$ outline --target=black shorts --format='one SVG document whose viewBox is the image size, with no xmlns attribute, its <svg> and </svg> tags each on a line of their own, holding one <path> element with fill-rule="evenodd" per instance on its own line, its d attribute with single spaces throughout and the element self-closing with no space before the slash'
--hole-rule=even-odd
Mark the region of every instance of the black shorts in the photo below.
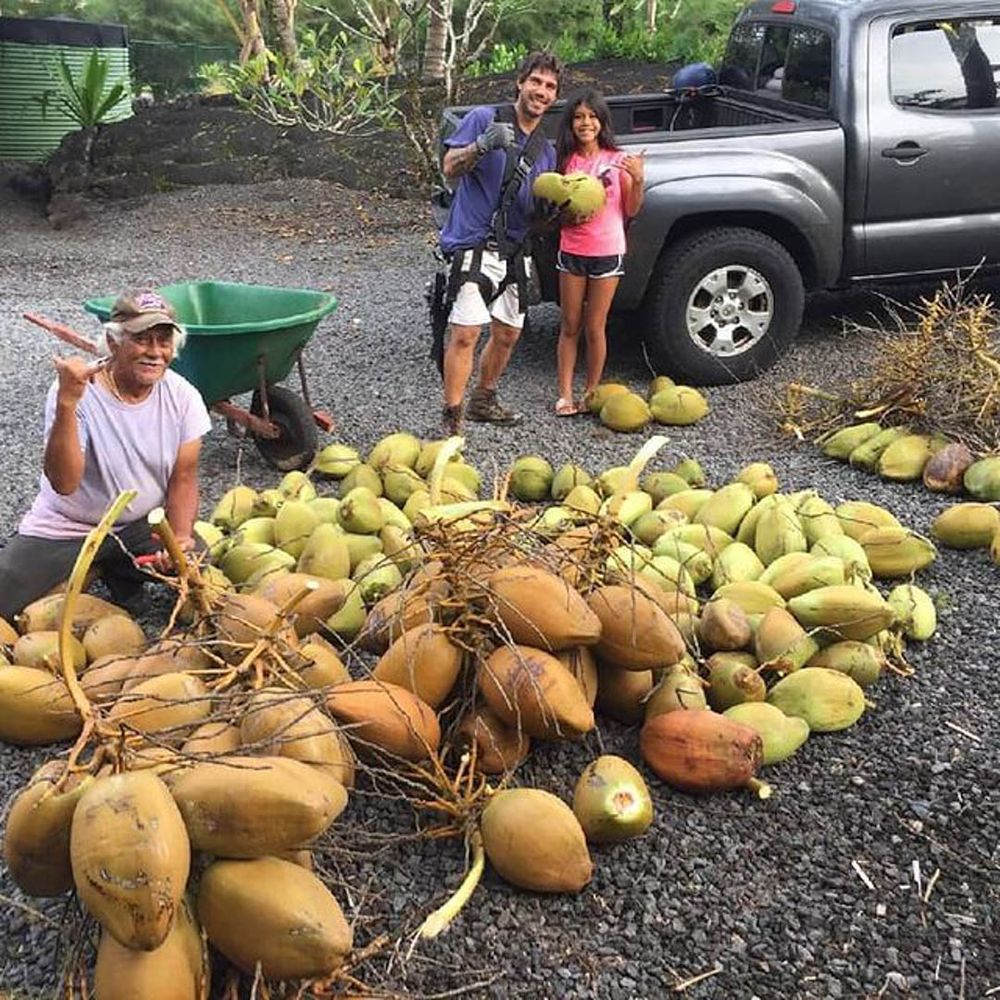
<svg viewBox="0 0 1000 1000">
<path fill-rule="evenodd" d="M 578 276 L 595 279 L 615 277 L 619 277 L 624 274 L 623 263 L 623 255 L 593 256 L 578 255 L 559 250 L 556 264 L 557 270 Z"/>
</svg>

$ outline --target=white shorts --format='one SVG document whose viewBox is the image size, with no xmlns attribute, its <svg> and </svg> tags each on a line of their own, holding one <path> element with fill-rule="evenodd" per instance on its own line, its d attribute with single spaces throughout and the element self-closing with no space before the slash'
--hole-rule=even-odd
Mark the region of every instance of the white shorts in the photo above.
<svg viewBox="0 0 1000 1000">
<path fill-rule="evenodd" d="M 501 294 L 488 307 L 476 283 L 470 280 L 460 286 L 449 315 L 449 324 L 468 326 L 480 326 L 495 319 L 515 329 L 522 329 L 524 321 L 524 313 L 521 309 L 516 284 L 509 284 Z M 497 287 L 507 275 L 507 262 L 501 259 L 495 250 L 483 249 L 481 263 L 482 273 Z M 463 254 L 461 266 L 466 269 L 471 262 L 473 250 L 465 250 Z M 525 258 L 525 265 L 529 275 L 534 265 L 531 258 Z"/>
</svg>

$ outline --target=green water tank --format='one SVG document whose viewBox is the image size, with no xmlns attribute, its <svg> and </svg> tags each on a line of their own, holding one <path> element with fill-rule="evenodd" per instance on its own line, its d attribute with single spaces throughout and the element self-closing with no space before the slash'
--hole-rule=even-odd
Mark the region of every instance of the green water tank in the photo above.
<svg viewBox="0 0 1000 1000">
<path fill-rule="evenodd" d="M 129 61 L 126 29 L 122 26 L 90 23 L 58 18 L 44 19 L 0 17 L 0 160 L 40 161 L 55 149 L 65 134 L 79 127 L 60 106 L 54 95 L 58 94 L 57 69 L 63 57 L 78 79 L 92 51 L 96 50 L 110 62 L 106 87 L 120 81 L 126 83 L 126 95 L 108 115 L 105 121 L 117 121 L 132 115 L 129 81 Z"/>
</svg>

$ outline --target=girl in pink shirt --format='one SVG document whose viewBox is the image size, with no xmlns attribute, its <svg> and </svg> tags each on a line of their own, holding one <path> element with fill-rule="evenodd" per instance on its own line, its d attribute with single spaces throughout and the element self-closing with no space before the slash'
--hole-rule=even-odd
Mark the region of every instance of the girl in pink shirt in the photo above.
<svg viewBox="0 0 1000 1000">
<path fill-rule="evenodd" d="M 557 263 L 560 283 L 561 321 L 557 352 L 558 397 L 555 408 L 557 415 L 568 416 L 581 412 L 582 406 L 574 401 L 573 380 L 581 331 L 586 336 L 586 396 L 601 380 L 606 358 L 606 320 L 623 268 L 623 259 L 626 247 L 625 220 L 638 214 L 643 198 L 643 156 L 626 154 L 616 145 L 609 109 L 603 97 L 593 89 L 579 93 L 567 103 L 556 137 L 557 167 L 563 174 L 586 173 L 601 178 L 607 198 L 602 209 L 588 220 L 564 220 Z"/>
</svg>

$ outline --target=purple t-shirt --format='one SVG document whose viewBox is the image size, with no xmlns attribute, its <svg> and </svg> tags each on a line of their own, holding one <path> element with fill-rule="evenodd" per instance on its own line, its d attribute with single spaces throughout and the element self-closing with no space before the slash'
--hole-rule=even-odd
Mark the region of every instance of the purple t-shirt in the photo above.
<svg viewBox="0 0 1000 1000">
<path fill-rule="evenodd" d="M 200 393 L 184 377 L 168 369 L 147 398 L 132 405 L 116 399 L 103 385 L 91 382 L 77 406 L 77 420 L 81 450 L 86 454 L 82 481 L 74 493 L 64 496 L 55 491 L 44 474 L 40 477 L 40 490 L 17 530 L 23 535 L 54 539 L 77 538 L 88 534 L 121 491 L 134 488 L 139 493 L 118 521 L 119 526 L 140 519 L 165 502 L 166 490 L 181 445 L 204 435 L 212 425 Z M 45 409 L 45 436 L 47 440 L 55 419 L 57 382 L 49 388 Z"/>
<path fill-rule="evenodd" d="M 442 250 L 448 253 L 481 245 L 492 235 L 492 221 L 499 202 L 506 162 L 506 150 L 493 150 L 481 157 L 472 170 L 461 177 L 455 192 L 448 218 L 441 232 L 440 242 Z M 534 204 L 531 192 L 532 181 L 538 174 L 555 169 L 555 152 L 552 142 L 546 139 L 535 160 L 529 176 L 521 185 L 508 213 L 508 236 L 517 243 L 525 238 Z M 454 148 L 470 145 L 494 120 L 495 110 L 490 106 L 478 106 L 467 112 L 455 132 L 445 140 L 445 145 Z M 514 124 L 517 146 L 523 149 L 529 137 Z"/>
</svg>

